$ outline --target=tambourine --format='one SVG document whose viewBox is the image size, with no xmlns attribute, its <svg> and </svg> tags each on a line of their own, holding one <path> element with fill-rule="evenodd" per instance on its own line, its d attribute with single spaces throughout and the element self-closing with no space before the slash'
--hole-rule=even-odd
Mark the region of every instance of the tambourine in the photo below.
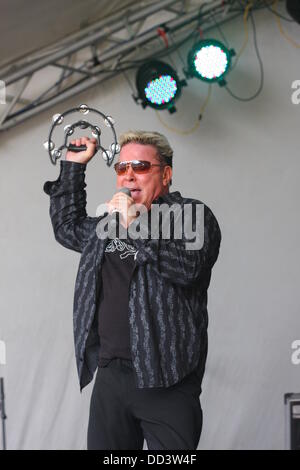
<svg viewBox="0 0 300 470">
<path fill-rule="evenodd" d="M 93 137 L 97 138 L 96 150 L 95 154 L 98 150 L 102 150 L 102 157 L 108 166 L 112 165 L 115 155 L 120 152 L 120 146 L 117 141 L 116 133 L 114 127 L 115 122 L 113 118 L 104 114 L 96 109 L 90 107 L 85 104 L 82 104 L 77 107 L 70 109 L 61 114 L 55 114 L 52 119 L 53 123 L 50 130 L 48 140 L 43 145 L 49 154 L 51 163 L 55 165 L 57 160 L 62 156 L 62 150 L 65 148 L 70 151 L 75 152 L 83 151 L 87 149 L 86 145 L 77 146 L 72 144 L 68 144 L 69 137 L 73 134 L 75 129 L 79 127 L 81 129 L 91 129 Z M 95 113 L 103 119 L 105 125 L 111 129 L 113 136 L 113 141 L 109 148 L 104 148 L 101 144 L 100 136 L 101 134 L 101 130 L 99 126 L 92 124 L 85 120 L 78 120 L 73 124 L 69 124 L 64 127 L 64 143 L 59 147 L 55 147 L 54 141 L 52 139 L 52 135 L 56 127 L 62 124 L 66 116 L 75 112 L 79 112 L 85 115 L 91 112 Z"/>
</svg>

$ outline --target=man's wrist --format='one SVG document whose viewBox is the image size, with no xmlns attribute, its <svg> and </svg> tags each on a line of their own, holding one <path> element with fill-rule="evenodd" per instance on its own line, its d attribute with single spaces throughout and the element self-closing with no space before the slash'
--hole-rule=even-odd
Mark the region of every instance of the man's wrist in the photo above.
<svg viewBox="0 0 300 470">
<path fill-rule="evenodd" d="M 85 170 L 87 165 L 86 163 L 77 162 L 69 160 L 61 160 L 61 166 L 64 167 L 71 169 L 78 170 Z"/>
<path fill-rule="evenodd" d="M 85 177 L 86 164 L 65 160 L 61 160 L 61 165 L 60 176 L 62 177 L 66 176 L 68 177 L 77 176 L 83 178 Z"/>
</svg>

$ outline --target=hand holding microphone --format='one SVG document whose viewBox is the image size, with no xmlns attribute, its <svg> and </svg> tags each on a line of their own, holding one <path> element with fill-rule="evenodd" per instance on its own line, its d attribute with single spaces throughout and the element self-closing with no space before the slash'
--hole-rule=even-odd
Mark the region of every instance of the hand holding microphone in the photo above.
<svg viewBox="0 0 300 470">
<path fill-rule="evenodd" d="M 106 201 L 107 207 L 108 205 L 108 210 L 110 214 L 117 212 L 119 213 L 121 217 L 120 222 L 126 229 L 130 223 L 136 218 L 136 214 L 132 215 L 128 214 L 130 208 L 135 202 L 131 195 L 131 191 L 127 187 L 122 187 L 116 191 L 113 197 L 110 201 Z"/>
</svg>

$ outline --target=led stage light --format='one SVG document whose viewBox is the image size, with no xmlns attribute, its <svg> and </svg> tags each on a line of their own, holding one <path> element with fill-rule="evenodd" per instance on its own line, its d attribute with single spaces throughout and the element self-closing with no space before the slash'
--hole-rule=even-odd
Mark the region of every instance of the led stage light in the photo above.
<svg viewBox="0 0 300 470">
<path fill-rule="evenodd" d="M 185 80 L 180 81 L 175 70 L 169 65 L 163 62 L 157 60 L 153 60 L 143 64 L 138 70 L 136 78 L 136 85 L 138 92 L 138 96 L 137 98 L 143 107 L 149 106 L 156 109 L 168 109 L 172 114 L 176 109 L 173 103 L 177 100 L 181 93 L 181 88 L 186 85 Z"/>
<path fill-rule="evenodd" d="M 221 85 L 225 84 L 224 76 L 226 75 L 230 68 L 231 62 L 231 58 L 235 53 L 234 49 L 228 50 L 220 41 L 213 39 L 206 39 L 198 42 L 189 52 L 188 57 L 189 74 L 202 80 L 210 83 L 217 82 Z"/>
</svg>

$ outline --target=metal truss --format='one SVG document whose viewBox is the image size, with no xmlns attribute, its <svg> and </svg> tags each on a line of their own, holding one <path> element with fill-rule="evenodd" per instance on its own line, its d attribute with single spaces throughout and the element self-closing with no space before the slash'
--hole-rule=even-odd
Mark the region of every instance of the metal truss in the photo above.
<svg viewBox="0 0 300 470">
<path fill-rule="evenodd" d="M 0 131 L 6 130 L 47 109 L 96 85 L 112 79 L 119 74 L 138 67 L 141 62 L 156 55 L 167 55 L 176 50 L 199 28 L 203 31 L 229 20 L 242 13 L 241 8 L 236 8 L 235 0 L 223 1 L 219 0 L 195 4 L 181 0 L 163 0 L 156 3 L 152 3 L 136 12 L 129 9 L 125 16 L 123 11 L 98 22 L 63 40 L 48 48 L 31 55 L 24 60 L 0 70 L 0 78 L 4 81 L 7 92 L 7 103 L 0 119 Z M 44 85 L 45 89 L 37 96 L 30 99 L 24 97 L 25 90 L 33 79 Z M 50 66 L 57 70 L 57 78 L 50 83 L 45 69 Z M 147 29 L 145 25 L 150 19 L 152 26 Z M 161 17 L 168 17 L 167 21 L 161 22 Z M 8 93 L 11 86 L 15 93 Z"/>
</svg>

